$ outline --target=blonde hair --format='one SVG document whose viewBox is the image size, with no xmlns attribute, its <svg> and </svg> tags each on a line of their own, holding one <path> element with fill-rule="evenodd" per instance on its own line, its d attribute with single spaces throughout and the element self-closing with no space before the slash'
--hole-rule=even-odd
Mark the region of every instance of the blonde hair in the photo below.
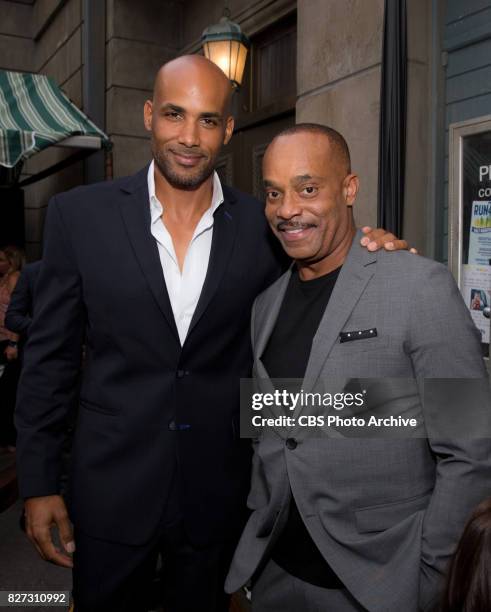
<svg viewBox="0 0 491 612">
<path fill-rule="evenodd" d="M 20 271 L 23 267 L 25 263 L 25 256 L 23 251 L 17 247 L 12 245 L 8 245 L 0 249 L 5 255 L 10 265 L 10 271 L 15 272 Z"/>
</svg>

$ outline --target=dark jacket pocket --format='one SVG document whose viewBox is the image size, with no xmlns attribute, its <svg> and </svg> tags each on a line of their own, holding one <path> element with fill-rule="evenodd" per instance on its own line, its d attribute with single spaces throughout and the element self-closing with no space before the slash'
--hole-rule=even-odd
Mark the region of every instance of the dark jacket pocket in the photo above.
<svg viewBox="0 0 491 612">
<path fill-rule="evenodd" d="M 107 409 L 98 404 L 88 400 L 80 398 L 79 401 L 80 407 L 86 410 L 103 414 L 111 416 L 117 416 L 120 411 L 112 409 Z"/>
<path fill-rule="evenodd" d="M 379 505 L 356 509 L 354 513 L 358 532 L 363 533 L 376 532 L 383 531 L 397 524 L 418 511 L 423 510 L 427 508 L 431 495 L 431 491 L 427 493 L 402 500 Z"/>
</svg>

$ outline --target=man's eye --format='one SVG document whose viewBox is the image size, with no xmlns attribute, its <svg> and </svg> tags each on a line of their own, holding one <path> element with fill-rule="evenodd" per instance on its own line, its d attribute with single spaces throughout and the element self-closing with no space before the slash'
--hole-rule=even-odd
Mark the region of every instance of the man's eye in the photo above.
<svg viewBox="0 0 491 612">
<path fill-rule="evenodd" d="M 301 191 L 307 195 L 313 195 L 317 193 L 317 188 L 313 186 L 306 186 L 308 187 L 303 187 L 305 188 Z"/>
<path fill-rule="evenodd" d="M 269 199 L 273 200 L 278 198 L 279 196 L 279 192 L 275 191 L 268 191 L 266 195 L 268 199 Z"/>
<path fill-rule="evenodd" d="M 217 120 L 208 118 L 203 118 L 202 121 L 203 124 L 208 127 L 215 127 L 217 124 Z"/>
<path fill-rule="evenodd" d="M 180 118 L 180 114 L 178 112 L 174 111 L 169 111 L 165 113 L 165 116 L 171 119 L 176 119 Z"/>
</svg>

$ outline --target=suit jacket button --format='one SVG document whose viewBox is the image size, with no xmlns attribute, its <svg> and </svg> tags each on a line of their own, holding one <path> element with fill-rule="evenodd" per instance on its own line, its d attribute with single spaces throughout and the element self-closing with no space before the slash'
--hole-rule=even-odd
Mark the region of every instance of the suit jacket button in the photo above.
<svg viewBox="0 0 491 612">
<path fill-rule="evenodd" d="M 297 446 L 297 441 L 293 438 L 288 438 L 286 441 L 286 445 L 289 450 L 294 450 Z"/>
<path fill-rule="evenodd" d="M 175 421 L 174 422 L 173 420 L 168 423 L 168 429 L 172 431 L 176 431 L 177 429 L 177 427 Z"/>
<path fill-rule="evenodd" d="M 183 370 L 178 370 L 177 373 L 177 377 L 179 378 L 183 378 L 185 375 L 185 371 Z"/>
</svg>

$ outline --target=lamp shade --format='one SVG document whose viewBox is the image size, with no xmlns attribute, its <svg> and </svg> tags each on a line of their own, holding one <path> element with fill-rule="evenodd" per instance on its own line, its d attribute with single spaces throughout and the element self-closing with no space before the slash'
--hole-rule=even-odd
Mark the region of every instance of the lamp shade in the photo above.
<svg viewBox="0 0 491 612">
<path fill-rule="evenodd" d="M 222 17 L 219 23 L 208 27 L 204 31 L 202 37 L 202 43 L 205 56 L 210 60 L 219 66 L 235 87 L 239 87 L 242 82 L 249 44 L 248 38 L 243 34 L 239 25 L 231 21 L 226 17 Z"/>
</svg>

